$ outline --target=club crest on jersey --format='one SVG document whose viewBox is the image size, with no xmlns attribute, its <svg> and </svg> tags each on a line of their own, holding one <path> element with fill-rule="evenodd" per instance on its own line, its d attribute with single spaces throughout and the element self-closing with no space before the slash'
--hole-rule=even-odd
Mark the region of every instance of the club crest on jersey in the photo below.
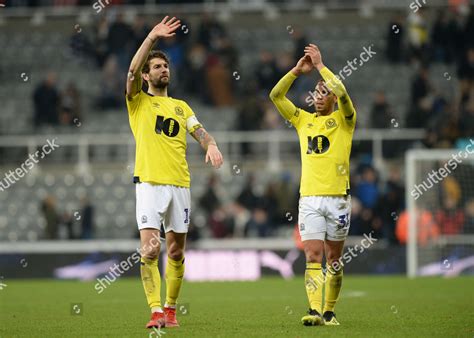
<svg viewBox="0 0 474 338">
<path fill-rule="evenodd" d="M 326 128 L 329 129 L 333 128 L 337 126 L 336 121 L 334 118 L 328 118 L 330 119 L 326 120 L 325 125 L 326 123 Z"/>
<path fill-rule="evenodd" d="M 184 117 L 184 111 L 181 107 L 177 106 L 176 105 L 175 110 L 176 115 L 183 117 Z"/>
</svg>

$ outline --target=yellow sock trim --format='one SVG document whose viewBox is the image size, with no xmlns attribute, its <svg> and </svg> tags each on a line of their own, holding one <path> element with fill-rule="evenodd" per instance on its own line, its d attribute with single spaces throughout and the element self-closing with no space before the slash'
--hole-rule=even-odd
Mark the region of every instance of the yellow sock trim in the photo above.
<svg viewBox="0 0 474 338">
<path fill-rule="evenodd" d="M 180 259 L 181 260 L 176 261 L 168 257 L 167 261 L 166 274 L 166 305 L 176 305 L 177 299 L 179 295 L 183 279 L 185 268 L 184 262 L 184 258 Z"/>
<path fill-rule="evenodd" d="M 311 309 L 314 309 L 321 313 L 322 307 L 322 297 L 323 293 L 324 277 L 321 266 L 321 263 L 306 263 L 305 278 L 305 285 L 308 299 Z"/>
<path fill-rule="evenodd" d="M 140 263 L 140 267 L 141 277 L 146 297 L 150 308 L 155 307 L 161 307 L 160 291 L 161 289 L 161 279 L 160 274 L 158 268 L 158 258 L 154 259 L 150 259 L 142 257 Z"/>
<path fill-rule="evenodd" d="M 329 311 L 334 312 L 335 305 L 339 297 L 340 291 L 342 287 L 342 283 L 343 273 L 342 266 L 339 266 L 339 270 L 335 270 L 332 266 L 328 266 L 326 275 L 325 290 L 325 297 L 324 312 Z"/>
</svg>

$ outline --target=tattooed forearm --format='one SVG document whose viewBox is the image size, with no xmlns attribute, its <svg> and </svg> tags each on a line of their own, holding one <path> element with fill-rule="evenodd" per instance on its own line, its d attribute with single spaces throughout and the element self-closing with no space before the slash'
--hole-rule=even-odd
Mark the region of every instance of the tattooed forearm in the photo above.
<svg viewBox="0 0 474 338">
<path fill-rule="evenodd" d="M 201 146 L 206 150 L 207 150 L 208 146 L 211 145 L 216 145 L 215 139 L 203 128 L 201 127 L 196 130 L 192 135 Z"/>
</svg>

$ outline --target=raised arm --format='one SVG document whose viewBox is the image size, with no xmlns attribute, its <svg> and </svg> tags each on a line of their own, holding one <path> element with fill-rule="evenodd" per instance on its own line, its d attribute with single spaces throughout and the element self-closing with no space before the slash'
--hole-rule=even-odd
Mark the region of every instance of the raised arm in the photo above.
<svg viewBox="0 0 474 338">
<path fill-rule="evenodd" d="M 337 96 L 338 100 L 338 108 L 347 118 L 351 118 L 355 112 L 352 102 L 343 83 L 323 64 L 321 54 L 318 47 L 313 44 L 311 44 L 305 47 L 305 53 L 311 58 L 313 66 L 317 69 L 323 78 L 329 90 L 330 90 Z"/>
<path fill-rule="evenodd" d="M 271 100 L 275 105 L 280 113 L 286 120 L 290 120 L 295 113 L 297 108 L 286 96 L 289 89 L 296 78 L 302 74 L 306 74 L 312 70 L 311 58 L 304 56 L 298 61 L 297 65 L 280 80 L 272 90 L 269 96 Z"/>
<path fill-rule="evenodd" d="M 207 163 L 211 161 L 212 166 L 217 169 L 223 164 L 223 157 L 217 146 L 217 144 L 214 138 L 201 126 L 192 132 L 191 134 L 206 152 L 205 162 Z"/>
<path fill-rule="evenodd" d="M 180 20 L 178 20 L 174 17 L 170 19 L 167 15 L 162 21 L 153 28 L 145 39 L 132 59 L 127 77 L 126 88 L 127 96 L 130 98 L 136 95 L 142 89 L 142 80 L 141 71 L 153 46 L 159 38 L 166 38 L 175 35 L 176 29 L 180 27 Z"/>
</svg>

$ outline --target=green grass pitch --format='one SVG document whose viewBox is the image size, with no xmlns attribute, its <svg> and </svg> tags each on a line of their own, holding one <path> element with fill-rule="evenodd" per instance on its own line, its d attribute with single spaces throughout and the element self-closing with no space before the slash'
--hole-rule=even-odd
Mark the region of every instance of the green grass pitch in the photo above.
<svg viewBox="0 0 474 338">
<path fill-rule="evenodd" d="M 163 329 L 162 337 L 401 337 L 474 337 L 474 277 L 463 277 L 451 279 L 437 278 L 423 278 L 412 280 L 399 276 L 389 277 L 347 276 L 343 280 L 343 290 L 336 311 L 341 327 L 304 327 L 300 322 L 301 317 L 307 309 L 307 304 L 302 277 L 286 280 L 279 278 L 265 278 L 257 282 L 246 282 L 184 283 L 180 301 L 186 308 L 187 314 L 177 316 L 182 327 Z M 7 286 L 0 290 L 0 338 L 18 337 L 149 337 L 149 332 L 144 327 L 150 315 L 139 278 L 121 278 L 99 295 L 94 288 L 94 282 L 39 280 L 3 280 Z M 82 303 L 82 309 L 77 316 L 71 308 L 74 303 Z"/>
</svg>

